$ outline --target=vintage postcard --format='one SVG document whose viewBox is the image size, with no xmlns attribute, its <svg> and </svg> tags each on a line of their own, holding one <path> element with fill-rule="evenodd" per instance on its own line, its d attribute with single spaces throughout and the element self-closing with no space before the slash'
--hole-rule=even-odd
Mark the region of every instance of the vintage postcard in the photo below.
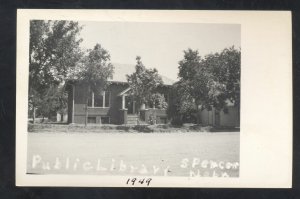
<svg viewBox="0 0 300 199">
<path fill-rule="evenodd" d="M 291 12 L 259 11 L 249 11 L 117 10 L 43 10 L 19 9 L 17 13 L 17 75 L 16 124 L 16 186 L 71 186 L 94 187 L 275 187 L 288 188 L 292 186 L 292 60 Z"/>
</svg>

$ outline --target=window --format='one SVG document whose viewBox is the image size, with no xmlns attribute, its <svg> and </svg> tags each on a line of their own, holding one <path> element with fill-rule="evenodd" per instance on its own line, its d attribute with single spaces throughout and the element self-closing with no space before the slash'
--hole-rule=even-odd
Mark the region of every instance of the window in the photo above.
<svg viewBox="0 0 300 199">
<path fill-rule="evenodd" d="M 105 107 L 109 107 L 110 105 L 110 92 L 105 92 Z"/>
<path fill-rule="evenodd" d="M 95 92 L 94 97 L 94 107 L 103 107 L 103 93 L 99 94 L 99 93 L 96 94 Z"/>
<path fill-rule="evenodd" d="M 90 96 L 89 94 L 88 101 L 88 107 L 92 107 L 93 105 L 92 106 L 93 102 L 93 99 L 92 101 L 93 97 L 93 92 Z"/>
<path fill-rule="evenodd" d="M 110 105 L 110 92 L 106 91 L 105 92 L 99 93 L 93 93 L 89 96 L 88 101 L 88 106 L 91 107 L 109 107 Z"/>
</svg>

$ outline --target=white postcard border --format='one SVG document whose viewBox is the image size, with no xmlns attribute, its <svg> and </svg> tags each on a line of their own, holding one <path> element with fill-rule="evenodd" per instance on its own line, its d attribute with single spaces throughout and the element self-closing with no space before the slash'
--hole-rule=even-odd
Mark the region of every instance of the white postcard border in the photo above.
<svg viewBox="0 0 300 199">
<path fill-rule="evenodd" d="M 128 176 L 73 175 L 32 175 L 26 174 L 27 148 L 27 111 L 28 87 L 29 23 L 30 19 L 42 19 L 88 21 L 150 22 L 183 23 L 218 23 L 241 24 L 241 120 L 240 143 L 240 178 L 199 178 L 177 177 L 153 177 L 150 187 L 265 187 L 288 188 L 292 186 L 292 51 L 291 12 L 285 11 L 195 11 L 163 10 L 159 11 L 149 10 L 44 10 L 18 9 L 17 14 L 17 61 L 16 138 L 16 186 L 70 186 L 93 187 L 132 187 L 125 184 Z"/>
</svg>

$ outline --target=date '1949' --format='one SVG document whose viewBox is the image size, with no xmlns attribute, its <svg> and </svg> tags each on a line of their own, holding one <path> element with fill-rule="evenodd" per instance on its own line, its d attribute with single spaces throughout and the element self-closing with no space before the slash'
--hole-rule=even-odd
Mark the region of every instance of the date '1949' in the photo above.
<svg viewBox="0 0 300 199">
<path fill-rule="evenodd" d="M 148 185 L 146 186 L 149 186 L 151 181 L 152 181 L 152 178 L 146 178 L 148 179 L 144 178 L 139 179 L 137 178 L 128 178 L 127 182 L 126 183 L 126 184 L 134 186 L 135 185 L 139 184 L 143 185 L 144 183 Z"/>
</svg>

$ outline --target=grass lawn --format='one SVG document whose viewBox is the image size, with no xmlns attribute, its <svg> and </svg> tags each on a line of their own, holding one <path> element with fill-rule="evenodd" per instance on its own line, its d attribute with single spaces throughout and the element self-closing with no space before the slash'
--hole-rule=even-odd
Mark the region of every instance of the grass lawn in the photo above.
<svg viewBox="0 0 300 199">
<path fill-rule="evenodd" d="M 93 133 L 48 132 L 34 133 L 28 133 L 28 153 L 27 172 L 35 174 L 87 174 L 110 175 L 155 175 L 160 176 L 164 175 L 173 176 L 224 176 L 237 177 L 239 174 L 239 132 L 221 133 L 194 133 L 190 132 L 186 133 Z"/>
</svg>

